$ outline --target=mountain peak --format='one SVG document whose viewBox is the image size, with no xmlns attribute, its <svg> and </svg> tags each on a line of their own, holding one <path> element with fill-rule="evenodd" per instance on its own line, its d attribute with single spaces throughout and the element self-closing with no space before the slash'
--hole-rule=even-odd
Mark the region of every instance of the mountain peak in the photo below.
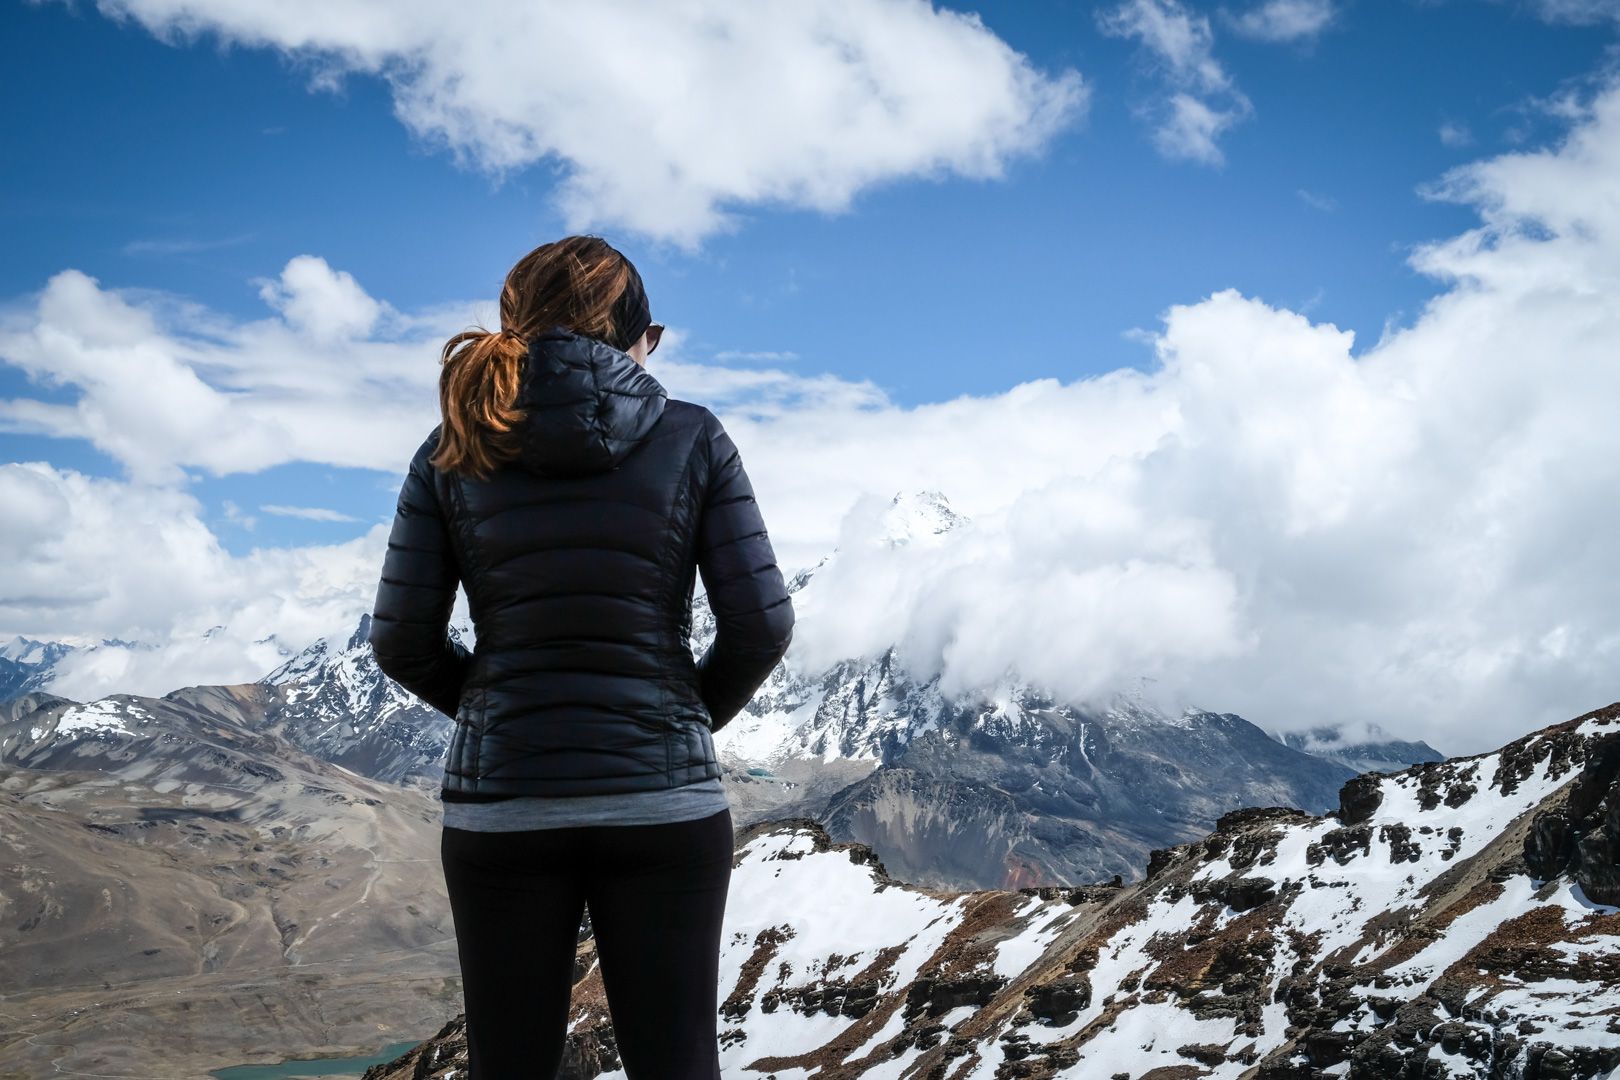
<svg viewBox="0 0 1620 1080">
<path fill-rule="evenodd" d="M 11 660 L 21 663 L 26 663 L 39 655 L 45 647 L 46 643 L 16 635 L 8 642 L 4 646 L 0 646 L 0 658 Z"/>
<path fill-rule="evenodd" d="M 968 520 L 951 509 L 944 494 L 936 489 L 920 489 L 896 493 L 880 517 L 881 527 L 877 541 L 891 547 L 901 544 L 916 544 L 929 542 Z"/>
</svg>

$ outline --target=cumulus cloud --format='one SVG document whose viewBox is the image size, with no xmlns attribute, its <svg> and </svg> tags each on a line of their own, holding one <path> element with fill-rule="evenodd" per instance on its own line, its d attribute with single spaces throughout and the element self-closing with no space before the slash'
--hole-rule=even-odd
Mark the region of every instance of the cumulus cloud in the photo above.
<svg viewBox="0 0 1620 1080">
<path fill-rule="evenodd" d="M 650 368 L 676 396 L 712 403 L 742 450 L 784 568 L 806 567 L 838 547 L 802 617 L 788 661 L 808 665 L 897 645 L 908 662 L 961 688 L 1010 670 L 1082 698 L 1149 678 L 1162 703 L 1234 711 L 1274 729 L 1365 722 L 1463 754 L 1613 700 L 1620 661 L 1620 580 L 1612 538 L 1620 528 L 1620 431 L 1610 414 L 1620 390 L 1620 83 L 1611 82 L 1570 108 L 1568 133 L 1548 147 L 1474 160 L 1435 177 L 1419 194 L 1474 209 L 1478 226 L 1413 248 L 1409 264 L 1444 287 L 1413 322 L 1356 351 L 1352 333 L 1231 288 L 1169 305 L 1148 340 L 1157 363 L 1075 381 L 1037 379 L 998 393 L 901 408 L 869 384 L 769 366 L 725 367 L 688 351 L 675 331 Z M 194 308 L 210 335 L 176 338 L 164 317 L 174 298 L 109 292 L 71 274 L 20 314 L 41 377 L 70 381 L 100 402 L 80 424 L 111 447 L 134 444 L 126 423 L 159 449 L 127 452 L 157 473 L 189 461 L 229 470 L 264 456 L 210 449 L 208 432 L 265 426 L 247 442 L 283 446 L 275 425 L 298 431 L 300 409 L 272 407 L 290 392 L 342 429 L 394 421 L 353 440 L 392 478 L 433 420 L 432 362 L 409 390 L 389 380 L 398 343 L 377 338 L 429 320 L 379 303 L 374 322 L 346 321 L 318 350 L 286 306 L 269 320 L 240 324 Z M 330 632 L 369 604 L 385 537 L 378 526 L 348 544 L 227 558 L 186 496 L 139 481 L 98 481 L 36 463 L 0 469 L 6 629 L 38 637 L 171 635 L 188 649 L 213 624 L 290 639 Z M 199 373 L 235 380 L 224 422 L 165 438 L 138 407 L 119 413 L 91 356 L 135 366 L 206 401 Z M 872 542 L 873 500 L 931 487 L 971 520 L 933 545 L 894 550 Z M 175 662 L 161 669 L 173 684 L 254 676 L 257 670 Z M 298 341 L 307 350 L 273 365 L 265 340 Z M 393 390 L 359 408 L 350 378 Z M 330 365 L 334 348 L 356 365 Z"/>
<path fill-rule="evenodd" d="M 1219 165 L 1225 158 L 1216 141 L 1225 130 L 1253 114 L 1253 106 L 1213 54 L 1213 35 L 1209 19 L 1176 0 L 1126 0 L 1115 7 L 1095 12 L 1099 31 L 1108 36 L 1137 39 L 1155 60 L 1173 89 L 1164 99 L 1139 110 L 1155 124 L 1153 143 L 1163 157 Z"/>
<path fill-rule="evenodd" d="M 375 523 L 364 535 L 343 543 L 283 549 L 258 549 L 243 557 L 229 554 L 201 519 L 201 505 L 186 492 L 88 476 L 42 462 L 0 463 L 0 556 L 7 568 L 0 594 L 0 624 L 35 638 L 95 645 L 108 638 L 124 643 L 68 655 L 49 691 L 83 701 L 117 691 L 158 696 L 187 684 L 247 682 L 262 677 L 283 658 L 277 644 L 296 649 L 337 628 L 352 627 L 372 601 L 388 523 Z"/>
<path fill-rule="evenodd" d="M 348 272 L 332 269 L 323 259 L 306 255 L 295 257 L 287 263 L 278 279 L 268 279 L 260 282 L 260 297 L 282 314 L 289 328 L 324 343 L 368 337 L 388 307 L 368 295 Z"/>
<path fill-rule="evenodd" d="M 292 461 L 393 469 L 399 445 L 420 437 L 437 422 L 438 351 L 444 340 L 470 322 L 481 305 L 466 303 L 407 316 L 368 296 L 350 275 L 310 256 L 290 260 L 278 278 L 261 282 L 261 295 L 277 312 L 261 320 L 235 321 L 180 298 L 147 290 L 110 289 L 78 269 L 59 272 L 35 295 L 17 299 L 0 312 L 0 357 L 45 386 L 77 389 L 72 403 L 25 397 L 0 401 L 0 430 L 87 440 L 124 465 L 133 480 L 174 485 L 190 466 L 218 475 L 254 471 Z"/>
<path fill-rule="evenodd" d="M 875 652 L 891 645 L 950 685 L 972 685 L 1007 668 L 1081 697 L 1149 675 L 1161 704 L 1231 710 L 1280 729 L 1328 722 L 1427 739 L 1451 753 L 1470 753 L 1615 699 L 1620 657 L 1620 574 L 1612 538 L 1620 528 L 1620 432 L 1609 414 L 1620 395 L 1620 208 L 1620 84 L 1611 83 L 1581 106 L 1577 123 L 1555 147 L 1482 159 L 1450 170 L 1421 193 L 1476 208 L 1480 226 L 1412 250 L 1411 266 L 1447 285 L 1414 322 L 1355 355 L 1352 334 L 1231 289 L 1167 308 L 1154 341 L 1158 367 L 1065 384 L 1039 379 L 998 396 L 813 420 L 839 435 L 809 455 L 809 418 L 788 418 L 739 435 L 776 531 L 802 536 L 804 504 L 835 475 L 858 476 L 869 491 L 941 488 L 973 524 L 908 554 L 830 534 L 845 544 L 796 634 L 791 660 Z"/>
<path fill-rule="evenodd" d="M 936 9 L 923 1 L 827 0 L 792 4 L 660 3 L 590 0 L 538 4 L 491 0 L 462 4 L 396 4 L 373 0 L 332 0 L 318 5 L 249 3 L 238 0 L 97 0 L 98 10 L 176 43 L 212 34 L 229 43 L 276 49 L 308 65 L 314 86 L 335 86 L 348 74 L 381 76 L 391 87 L 397 116 L 416 136 L 498 176 L 549 161 L 565 167 L 555 198 L 569 232 L 622 226 L 693 250 L 709 234 L 736 228 L 740 208 L 781 204 L 836 214 L 867 187 L 906 177 L 999 178 L 1013 158 L 1038 152 L 1056 132 L 1083 116 L 1090 91 L 1079 72 L 1044 73 L 989 30 L 975 14 Z"/>
<path fill-rule="evenodd" d="M 179 297 L 150 290 L 109 288 L 78 270 L 60 271 L 36 294 L 16 299 L 0 311 L 0 359 L 26 372 L 37 385 L 77 391 L 70 403 L 27 396 L 0 401 L 0 431 L 85 439 L 122 464 L 132 481 L 159 486 L 183 483 L 190 468 L 223 476 L 297 461 L 392 471 L 439 420 L 437 389 L 440 350 L 447 337 L 469 325 L 496 325 L 494 301 L 449 303 L 409 314 L 369 295 L 352 276 L 311 255 L 293 257 L 277 278 L 259 281 L 261 297 L 275 312 L 261 319 L 238 320 Z M 665 334 L 653 370 L 675 396 L 710 402 L 756 419 L 867 407 L 888 400 L 874 383 L 758 366 L 733 367 L 711 361 L 737 356 L 687 357 L 685 330 L 672 326 Z"/>
</svg>

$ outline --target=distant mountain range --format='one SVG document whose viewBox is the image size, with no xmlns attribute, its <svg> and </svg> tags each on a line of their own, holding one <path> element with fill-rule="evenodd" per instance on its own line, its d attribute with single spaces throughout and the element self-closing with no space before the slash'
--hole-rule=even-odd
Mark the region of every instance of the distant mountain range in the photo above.
<svg viewBox="0 0 1620 1080">
<path fill-rule="evenodd" d="M 1296 750 L 1343 765 L 1357 774 L 1374 771 L 1397 771 L 1411 764 L 1444 760 L 1444 756 L 1422 741 L 1379 739 L 1375 741 L 1346 741 L 1340 731 L 1332 727 L 1318 726 L 1304 731 L 1268 731 L 1269 735 Z M 1371 725 L 1372 732 L 1381 734 L 1376 725 Z"/>
<path fill-rule="evenodd" d="M 937 680 L 907 673 L 891 648 L 876 657 L 841 661 L 820 672 L 779 666 L 744 713 L 715 736 L 738 823 L 799 815 L 821 821 L 835 840 L 869 844 L 893 872 L 909 881 L 954 888 L 999 888 L 1137 877 L 1150 849 L 1201 836 L 1226 811 L 1253 805 L 1291 805 L 1318 814 L 1333 806 L 1341 783 L 1360 772 L 1444 759 L 1427 743 L 1393 740 L 1346 745 L 1333 729 L 1269 733 L 1236 715 L 1192 710 L 1173 718 L 1125 695 L 1104 711 L 1077 708 L 1028 683 L 1014 680 L 946 698 Z M 257 729 L 365 777 L 436 791 L 453 722 L 407 694 L 378 670 L 368 645 L 369 615 L 351 630 L 298 650 L 261 681 L 276 691 Z M 889 545 L 933 543 L 964 521 L 937 491 L 894 497 L 876 542 Z M 2 650 L 10 687 L 37 688 L 71 647 L 16 639 Z M 713 639 L 714 622 L 704 597 L 694 602 L 692 650 L 699 655 Z M 836 550 L 789 580 L 796 599 L 810 596 L 819 570 L 840 556 Z M 51 750 L 17 746 L 19 763 Z"/>
<path fill-rule="evenodd" d="M 1620 912 L 1617 706 L 1525 737 L 1495 753 L 1447 760 L 1423 742 L 1346 740 L 1332 729 L 1269 733 L 1235 715 L 1193 710 L 1169 717 L 1126 695 L 1104 710 L 1083 710 L 1017 681 L 951 697 L 901 669 L 893 650 L 812 673 L 779 667 L 746 712 L 717 736 L 741 841 L 724 959 L 728 1061 L 766 1074 L 823 1064 L 886 1076 L 922 1061 L 920 1075 L 1045 1077 L 1091 1061 L 1104 1077 L 1485 1075 L 1588 1078 L 1620 1064 Z M 73 646 L 16 639 L 0 650 L 0 950 L 7 974 L 0 992 L 0 1077 L 149 1070 L 152 1060 L 186 1077 L 226 1064 L 374 1047 L 385 1015 L 388 1036 L 445 1028 L 410 1060 L 411 1076 L 448 1078 L 458 1059 L 459 968 L 437 860 L 438 784 L 451 723 L 382 676 L 371 659 L 364 616 L 353 630 L 304 646 L 257 682 L 74 702 L 41 689 Z M 587 934 L 577 967 L 575 1073 L 611 1068 L 614 1053 Z M 894 502 L 891 542 L 956 524 L 942 500 L 927 494 Z M 713 619 L 695 603 L 694 652 L 712 640 Z M 836 552 L 791 580 L 802 593 Z"/>
</svg>

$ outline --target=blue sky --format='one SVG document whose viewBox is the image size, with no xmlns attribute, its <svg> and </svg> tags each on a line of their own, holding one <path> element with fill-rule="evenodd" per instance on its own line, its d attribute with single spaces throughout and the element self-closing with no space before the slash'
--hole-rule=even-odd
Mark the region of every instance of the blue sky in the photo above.
<svg viewBox="0 0 1620 1080">
<path fill-rule="evenodd" d="M 878 138 L 844 136 L 836 108 L 819 134 L 704 105 L 762 93 L 746 63 L 680 65 L 603 16 L 603 46 L 625 50 L 602 80 L 702 79 L 690 101 L 668 89 L 630 97 L 658 115 L 630 118 L 593 98 L 591 56 L 571 85 L 600 135 L 558 134 L 556 146 L 618 145 L 589 164 L 609 185 L 569 208 L 562 181 L 584 153 L 540 153 L 558 117 L 501 114 L 499 79 L 437 99 L 399 67 L 390 42 L 437 42 L 432 26 L 385 26 L 338 49 L 282 47 L 327 32 L 285 13 L 256 20 L 204 2 L 188 5 L 201 34 L 178 33 L 172 4 L 121 0 L 107 3 L 10 3 L 1 10 L 8 88 L 0 201 L 8 241 L 0 290 L 14 332 L 0 354 L 0 452 L 5 462 L 48 462 L 52 469 L 177 498 L 198 543 L 226 566 L 278 550 L 290 566 L 312 551 L 364 543 L 390 515 L 400 468 L 432 417 L 437 344 L 491 308 L 505 269 L 530 247 L 576 230 L 604 234 L 639 264 L 657 317 L 676 332 L 650 366 L 677 393 L 730 409 L 749 434 L 795 555 L 826 550 L 867 477 L 828 466 L 806 479 L 794 468 L 842 437 L 838 418 L 865 402 L 902 417 L 950 417 L 950 402 L 1016 403 L 1020 387 L 1157 371 L 1153 340 L 1172 305 L 1199 306 L 1224 289 L 1325 330 L 1352 331 L 1358 360 L 1455 286 L 1410 264 L 1412 251 L 1479 226 L 1483 203 L 1424 196 L 1449 169 L 1558 145 L 1612 67 L 1620 9 L 1604 0 L 1194 3 L 1017 4 L 984 9 L 977 27 L 943 17 L 975 9 L 871 6 L 848 40 L 890 43 L 886 64 L 949 67 L 933 38 L 903 36 L 929 25 L 963 48 L 959 97 L 919 90 L 914 116 Z M 219 370 L 253 370 L 235 402 L 274 417 L 229 453 L 209 450 L 207 429 L 166 440 L 177 420 L 154 408 L 151 433 L 141 427 L 138 391 L 60 360 L 47 333 L 52 310 L 77 327 L 108 298 L 151 317 L 168 367 L 220 390 Z M 274 351 L 306 340 L 288 267 L 301 256 L 322 297 L 391 311 L 300 356 L 304 362 L 394 364 L 342 383 L 358 425 L 347 444 L 314 418 L 294 450 L 267 446 L 297 422 L 278 412 Z M 917 130 L 1003 92 L 1016 108 L 1067 100 L 1061 119 L 1023 127 L 992 114 L 935 145 Z M 0 632 L 94 636 L 55 605 L 8 604 Z M 1164 137 L 1167 103 L 1177 91 L 1229 117 L 1207 139 Z M 545 36 L 514 29 L 515 54 L 490 58 L 494 71 L 550 63 Z M 210 621 L 204 597 L 189 619 L 109 621 L 103 634 L 159 634 Z M 701 194 L 650 177 L 735 159 L 737 176 L 708 176 Z M 979 434 L 977 455 L 1015 475 L 1027 462 Z M 67 270 L 87 276 L 74 298 L 46 303 L 47 284 Z M 792 175 L 797 138 L 838 168 Z M 844 209 L 827 213 L 802 193 L 820 184 L 847 189 Z M 623 136 L 622 128 L 686 132 L 662 150 Z M 434 109 L 454 109 L 455 147 L 433 128 Z M 363 405 L 384 384 L 375 407 L 391 419 L 381 435 Z M 770 39 L 788 58 L 802 45 L 791 28 Z M 997 160 L 1000 176 L 971 175 L 975 154 Z M 919 464 L 902 483 L 948 487 Z M 20 358 L 15 333 L 43 343 L 32 362 Z M 216 369 L 194 360 L 205 339 L 219 346 Z M 713 209 L 736 215 L 733 228 L 706 225 Z"/>
<path fill-rule="evenodd" d="M 1355 332 L 1358 352 L 1439 288 L 1403 264 L 1408 245 L 1456 231 L 1473 216 L 1465 209 L 1420 198 L 1416 187 L 1465 158 L 1547 135 L 1550 119 L 1525 104 L 1593 66 L 1614 35 L 1591 25 L 1549 22 L 1519 4 L 1346 4 L 1336 23 L 1304 42 L 1281 44 L 1218 35 L 1217 54 L 1255 107 L 1222 141 L 1223 165 L 1164 159 L 1129 109 L 1156 92 L 1150 56 L 1139 42 L 1103 35 L 1088 4 L 1022 4 L 984 13 L 989 29 L 1047 73 L 1076 68 L 1096 87 L 1089 112 L 998 181 L 897 179 L 859 194 L 846 214 L 749 207 L 745 227 L 684 255 L 603 223 L 595 228 L 637 259 L 660 318 L 690 328 L 697 351 L 793 352 L 795 369 L 874 381 L 904 405 L 995 392 L 1033 378 L 1068 379 L 1150 361 L 1149 351 L 1121 334 L 1155 324 L 1161 307 L 1230 286 Z M 298 64 L 271 50 L 222 45 L 217 36 L 173 45 L 83 4 L 8 4 L 3 14 L 11 98 L 31 105 L 5 113 L 7 251 L 0 287 L 8 297 L 39 289 L 56 270 L 78 268 L 110 287 L 165 289 L 245 319 L 265 313 L 253 284 L 299 253 L 315 253 L 356 277 L 371 294 L 404 308 L 493 293 L 505 268 L 528 248 L 569 231 L 549 203 L 550 165 L 497 180 L 416 139 L 394 119 L 388 87 L 375 77 L 348 76 L 339 90 L 310 92 Z M 200 469 L 198 489 L 231 550 L 359 534 L 388 500 L 363 478 L 293 464 L 216 481 Z M 300 503 L 313 490 L 348 504 L 369 500 L 359 522 L 324 523 L 260 514 L 253 530 L 232 526 L 219 506 Z M 117 476 L 119 463 L 71 441 L 4 433 L 3 453 Z M 0 367 L 0 395 L 34 395 L 19 370 Z M 1468 129 L 1472 142 L 1447 146 L 1440 133 L 1446 123 Z"/>
</svg>

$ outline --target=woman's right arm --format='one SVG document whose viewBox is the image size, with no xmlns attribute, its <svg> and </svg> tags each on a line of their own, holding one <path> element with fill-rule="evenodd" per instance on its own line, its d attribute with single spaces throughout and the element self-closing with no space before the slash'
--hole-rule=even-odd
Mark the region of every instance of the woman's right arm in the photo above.
<svg viewBox="0 0 1620 1080">
<path fill-rule="evenodd" d="M 746 705 L 787 652 L 796 616 L 758 505 L 737 448 L 716 417 L 709 413 L 705 421 L 709 469 L 696 542 L 698 566 L 717 628 L 715 639 L 697 663 L 701 696 L 712 718 L 711 732 L 731 721 Z"/>
</svg>

